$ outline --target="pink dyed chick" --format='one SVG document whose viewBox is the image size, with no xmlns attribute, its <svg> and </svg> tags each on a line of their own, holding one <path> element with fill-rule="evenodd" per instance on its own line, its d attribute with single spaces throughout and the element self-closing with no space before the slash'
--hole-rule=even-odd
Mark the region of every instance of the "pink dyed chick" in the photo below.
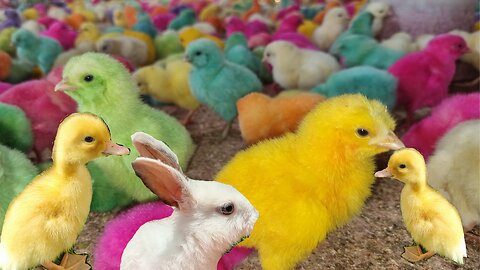
<svg viewBox="0 0 480 270">
<path fill-rule="evenodd" d="M 296 32 L 298 27 L 303 23 L 303 16 L 298 13 L 291 13 L 282 20 L 279 25 L 277 29 L 276 33 L 285 33 Z"/>
<path fill-rule="evenodd" d="M 54 18 L 47 16 L 43 16 L 38 19 L 37 22 L 44 26 L 48 29 L 52 24 L 56 22 L 60 22 L 60 21 Z"/>
<path fill-rule="evenodd" d="M 480 118 L 480 93 L 473 93 L 469 94 L 461 94 L 452 96 L 444 100 L 432 110 L 430 115 L 412 126 L 403 137 L 402 140 L 407 147 L 411 147 L 416 149 L 427 159 L 432 154 L 439 139 L 451 129 L 460 123 L 466 121 Z"/>
<path fill-rule="evenodd" d="M 283 40 L 288 41 L 296 45 L 297 47 L 305 49 L 315 50 L 319 50 L 317 46 L 305 36 L 301 34 L 294 32 L 289 32 L 285 33 L 277 33 L 272 36 L 272 42 L 278 40 Z"/>
<path fill-rule="evenodd" d="M 13 86 L 13 85 L 8 83 L 2 82 L 0 80 L 0 95 L 7 90 Z"/>
<path fill-rule="evenodd" d="M 448 34 L 438 36 L 430 41 L 425 49 L 421 51 L 407 55 L 401 58 L 389 68 L 389 72 L 398 79 L 397 101 L 397 105 L 404 106 L 407 111 L 407 123 L 411 122 L 414 112 L 422 107 L 433 106 L 437 104 L 448 95 L 448 87 L 454 76 L 456 66 L 454 62 L 469 50 L 466 43 L 462 37 Z"/>
<path fill-rule="evenodd" d="M 157 30 L 162 31 L 166 30 L 170 22 L 176 17 L 175 14 L 171 13 L 162 13 L 164 14 L 155 15 L 157 16 L 153 17 L 152 21 Z"/>
<path fill-rule="evenodd" d="M 54 39 L 58 41 L 62 46 L 65 50 L 67 50 L 74 47 L 75 45 L 75 40 L 77 36 L 77 34 L 71 27 L 66 24 L 62 22 L 54 22 L 54 23 L 50 25 L 48 29 L 40 33 L 40 35 L 49 37 Z"/>
<path fill-rule="evenodd" d="M 246 26 L 243 20 L 236 16 L 231 16 L 227 18 L 226 17 L 225 24 L 226 36 L 228 37 L 232 34 L 236 32 L 237 32 L 245 33 L 245 28 Z"/>
<path fill-rule="evenodd" d="M 120 269 L 121 257 L 125 248 L 138 229 L 144 224 L 150 221 L 161 219 L 168 217 L 173 213 L 173 209 L 162 202 L 151 202 L 149 203 L 141 204 L 134 207 L 121 214 L 106 224 L 104 231 L 97 244 L 95 251 L 95 261 L 93 269 L 104 270 L 116 270 Z"/>
<path fill-rule="evenodd" d="M 68 115 L 76 111 L 76 103 L 68 96 L 62 92 L 54 92 L 55 84 L 47 80 L 32 80 L 13 86 L 0 95 L 0 102 L 18 106 L 26 113 L 32 124 L 32 130 L 34 134 L 34 142 L 33 149 L 36 154 L 38 161 L 44 161 L 50 158 L 54 139 L 60 122 Z"/>
<path fill-rule="evenodd" d="M 261 33 L 259 33 L 252 36 L 248 39 L 248 47 L 250 48 L 254 48 L 262 46 L 267 46 L 272 40 L 271 34 L 263 32 Z"/>
<path fill-rule="evenodd" d="M 282 9 L 277 13 L 276 18 L 277 20 L 281 20 L 286 17 L 292 13 L 296 12 L 300 12 L 300 5 L 298 4 L 294 4 Z"/>
<path fill-rule="evenodd" d="M 245 26 L 245 36 L 248 38 L 260 33 L 269 33 L 269 28 L 267 24 L 266 23 L 259 20 L 254 20 L 250 22 L 248 22 Z"/>
</svg>

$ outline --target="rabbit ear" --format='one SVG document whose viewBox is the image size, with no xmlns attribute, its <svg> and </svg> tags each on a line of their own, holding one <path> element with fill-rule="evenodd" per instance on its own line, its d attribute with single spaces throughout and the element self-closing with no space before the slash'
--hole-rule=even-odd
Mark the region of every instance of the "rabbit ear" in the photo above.
<svg viewBox="0 0 480 270">
<path fill-rule="evenodd" d="M 174 168 L 158 160 L 154 160 L 149 158 L 140 157 L 132 162 L 132 166 L 135 172 L 142 180 L 146 187 L 147 187 L 166 203 L 172 206 L 178 207 L 182 209 L 191 208 L 195 203 L 195 202 L 188 187 L 188 180 L 184 175 Z"/>
<path fill-rule="evenodd" d="M 175 154 L 164 142 L 157 140 L 148 134 L 141 132 L 137 132 L 131 136 L 133 144 L 139 153 L 141 157 L 145 157 L 158 160 L 174 168 L 180 172 L 182 172 L 181 168 L 179 164 L 177 156 Z"/>
</svg>

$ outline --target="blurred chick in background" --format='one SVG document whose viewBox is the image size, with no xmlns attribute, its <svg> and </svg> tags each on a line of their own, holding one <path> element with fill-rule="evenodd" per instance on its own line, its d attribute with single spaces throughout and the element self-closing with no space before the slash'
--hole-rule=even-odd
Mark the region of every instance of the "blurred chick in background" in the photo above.
<svg viewBox="0 0 480 270">
<path fill-rule="evenodd" d="M 410 262 L 414 262 L 431 257 L 436 253 L 446 257 L 460 264 L 463 264 L 463 257 L 467 257 L 467 252 L 461 220 L 457 210 L 439 193 L 430 187 L 427 182 L 427 172 L 424 158 L 419 152 L 412 148 L 407 148 L 395 152 L 390 158 L 387 168 L 382 171 L 375 172 L 375 177 L 392 177 L 404 183 L 405 185 L 401 193 L 401 197 L 400 201 L 402 214 L 407 231 L 410 233 L 416 245 L 409 247 L 405 247 L 405 253 L 401 255 Z M 427 252 L 423 253 L 420 245 L 426 248 Z"/>
<path fill-rule="evenodd" d="M 337 37 L 345 30 L 348 24 L 349 17 L 345 8 L 341 7 L 336 7 L 328 11 L 323 22 L 320 26 L 316 28 L 313 34 L 313 39 L 318 47 L 322 50 L 328 51 L 331 46 L 334 42 Z"/>
<path fill-rule="evenodd" d="M 290 95 L 286 95 L 287 91 L 283 91 L 279 96 L 272 98 L 266 95 L 259 93 L 251 93 L 243 97 L 237 101 L 238 118 L 241 134 L 244 141 L 247 145 L 254 144 L 262 140 L 281 136 L 286 133 L 295 131 L 301 121 L 317 104 L 325 99 L 323 96 L 313 93 L 304 92 L 300 91 Z"/>
<path fill-rule="evenodd" d="M 184 126 L 188 124 L 193 113 L 200 105 L 200 104 L 192 94 L 188 81 L 189 74 L 191 70 L 191 65 L 183 60 L 175 60 L 161 65 L 153 65 L 144 67 L 139 69 L 133 74 L 133 78 L 137 83 L 138 88 L 142 94 L 149 94 L 159 101 L 168 103 L 171 102 L 182 108 L 186 109 L 190 111 L 183 121 Z"/>
<path fill-rule="evenodd" d="M 339 70 L 340 66 L 333 56 L 326 53 L 298 48 L 292 43 L 285 41 L 276 41 L 269 44 L 265 49 L 263 57 L 263 61 L 269 63 L 273 68 L 273 77 L 275 82 L 285 89 L 309 89 L 320 83 L 326 81 L 330 75 Z"/>
<path fill-rule="evenodd" d="M 85 22 L 80 26 L 79 33 L 75 41 L 75 45 L 77 46 L 82 43 L 86 42 L 87 43 L 94 43 L 100 38 L 101 34 L 101 32 L 96 25 L 96 24 L 89 22 Z"/>
<path fill-rule="evenodd" d="M 263 270 L 282 270 L 293 269 L 296 264 L 308 256 L 317 245 L 325 239 L 327 233 L 343 225 L 360 212 L 365 201 L 370 194 L 370 187 L 374 180 L 374 155 L 393 149 L 398 149 L 404 146 L 393 132 L 395 125 L 394 121 L 382 104 L 357 94 L 340 96 L 323 101 L 304 118 L 296 133 L 288 133 L 282 137 L 261 142 L 237 154 L 216 176 L 216 180 L 231 185 L 244 194 L 260 213 L 260 217 L 257 222 L 250 237 L 239 245 L 258 249 Z"/>
<path fill-rule="evenodd" d="M 52 261 L 61 253 L 72 247 L 83 227 L 89 214 L 92 191 L 91 177 L 85 165 L 89 161 L 102 156 L 111 154 L 120 155 L 129 154 L 129 149 L 111 142 L 110 133 L 105 123 L 99 117 L 89 114 L 73 114 L 65 119 L 59 127 L 54 146 L 52 167 L 35 178 L 12 202 L 8 208 L 3 225 L 0 243 L 0 267 L 5 270 L 14 269 L 27 269 L 41 264 L 48 269 L 59 269 Z M 89 269 L 88 265 L 80 265 L 86 260 L 86 256 L 81 256 L 69 255 L 76 261 L 62 260 L 62 267 L 74 269 Z"/>
<path fill-rule="evenodd" d="M 186 59 L 191 63 L 193 67 L 189 77 L 189 84 L 193 94 L 200 102 L 206 104 L 228 123 L 228 124 L 222 135 L 223 139 L 227 136 L 232 122 L 237 115 L 236 101 L 249 93 L 262 90 L 262 84 L 255 74 L 246 67 L 226 61 L 220 49 L 213 41 L 206 39 L 200 39 L 189 44 L 186 50 Z"/>
<path fill-rule="evenodd" d="M 383 2 L 373 2 L 369 4 L 368 4 L 366 8 L 366 10 L 374 16 L 374 19 L 372 25 L 372 30 L 373 36 L 378 36 L 381 31 L 383 27 L 383 22 L 387 16 L 389 16 L 392 14 L 389 5 Z"/>
<path fill-rule="evenodd" d="M 206 34 L 194 27 L 184 27 L 179 32 L 180 41 L 181 41 L 183 47 L 186 48 L 192 42 L 198 39 L 203 38 L 208 39 L 216 43 L 219 47 L 223 49 L 224 47 L 224 42 L 219 38 L 212 35 Z"/>
</svg>

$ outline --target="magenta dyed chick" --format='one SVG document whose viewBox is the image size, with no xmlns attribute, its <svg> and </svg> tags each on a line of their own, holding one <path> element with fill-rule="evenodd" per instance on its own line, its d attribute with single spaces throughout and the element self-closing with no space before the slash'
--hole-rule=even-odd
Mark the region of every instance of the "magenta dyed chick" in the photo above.
<svg viewBox="0 0 480 270">
<path fill-rule="evenodd" d="M 61 44 L 64 49 L 65 50 L 72 49 L 75 45 L 75 40 L 77 36 L 77 34 L 71 27 L 66 24 L 62 22 L 55 22 L 50 25 L 48 29 L 40 33 L 40 35 L 45 36 L 52 38 L 56 40 Z"/>
<path fill-rule="evenodd" d="M 288 41 L 296 45 L 297 47 L 305 49 L 315 50 L 319 50 L 317 46 L 305 36 L 301 34 L 294 32 L 289 32 L 285 33 L 277 33 L 272 36 L 272 42 L 274 41 L 281 40 Z"/>
<path fill-rule="evenodd" d="M 168 12 L 170 13 L 165 13 L 157 15 L 151 19 L 154 25 L 158 31 L 165 31 L 168 27 L 169 23 L 176 17 L 175 14 Z"/>
<path fill-rule="evenodd" d="M 141 204 L 134 207 L 121 214 L 106 224 L 104 231 L 99 240 L 95 249 L 95 261 L 93 269 L 100 270 L 116 270 L 120 269 L 121 258 L 125 248 L 136 232 L 142 225 L 150 221 L 162 219 L 170 216 L 173 212 L 172 208 L 162 202 L 151 202 L 149 203 Z"/>
<path fill-rule="evenodd" d="M 401 58 L 389 68 L 389 72 L 398 79 L 397 101 L 397 105 L 405 107 L 407 111 L 407 123 L 411 122 L 414 112 L 419 109 L 425 107 L 433 106 L 437 104 L 448 95 L 448 87 L 454 76 L 456 66 L 454 62 L 469 50 L 463 38 L 455 35 L 446 34 L 438 36 L 430 41 L 425 49 L 415 53 L 409 54 Z"/>
<path fill-rule="evenodd" d="M 228 37 L 232 34 L 236 32 L 246 33 L 245 32 L 245 28 L 246 26 L 243 20 L 236 16 L 231 16 L 227 18 L 226 17 L 225 23 L 226 21 L 225 26 L 226 36 Z"/>
<path fill-rule="evenodd" d="M 416 149 L 427 159 L 432 154 L 439 139 L 443 137 L 448 131 L 460 123 L 466 121 L 476 119 L 480 119 L 480 93 L 473 93 L 469 94 L 461 94 L 452 96 L 444 100 L 434 108 L 429 116 L 412 126 L 403 137 L 402 140 L 407 147 L 412 147 Z"/>
<path fill-rule="evenodd" d="M 14 85 L 8 83 L 2 82 L 0 80 L 0 94 L 1 94 L 6 91 Z"/>
<path fill-rule="evenodd" d="M 248 47 L 250 48 L 254 48 L 262 46 L 267 46 L 272 40 L 272 36 L 268 33 L 263 32 L 254 35 L 249 38 L 248 39 Z"/>
<path fill-rule="evenodd" d="M 250 22 L 248 22 L 245 26 L 245 36 L 248 38 L 260 33 L 269 33 L 269 29 L 268 25 L 264 22 L 259 20 L 254 20 Z"/>
<path fill-rule="evenodd" d="M 18 106 L 22 109 L 30 120 L 32 125 L 32 129 L 34 136 L 34 142 L 33 149 L 37 156 L 38 161 L 44 161 L 50 158 L 54 139 L 60 122 L 68 115 L 76 111 L 76 103 L 68 96 L 62 92 L 54 92 L 55 84 L 47 80 L 32 80 L 13 86 L 0 95 L 0 102 Z"/>
<path fill-rule="evenodd" d="M 276 18 L 277 20 L 281 20 L 289 15 L 294 12 L 300 12 L 300 5 L 296 3 L 292 5 L 291 5 L 280 10 L 277 14 Z"/>
<path fill-rule="evenodd" d="M 276 31 L 276 34 L 283 33 L 285 33 L 296 32 L 298 27 L 303 23 L 303 17 L 301 14 L 297 13 L 291 13 L 282 20 L 281 21 Z"/>
</svg>

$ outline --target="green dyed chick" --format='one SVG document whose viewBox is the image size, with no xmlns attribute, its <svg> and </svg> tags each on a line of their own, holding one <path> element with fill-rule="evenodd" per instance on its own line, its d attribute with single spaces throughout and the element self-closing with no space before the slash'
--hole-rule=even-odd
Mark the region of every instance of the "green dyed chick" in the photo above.
<svg viewBox="0 0 480 270">
<path fill-rule="evenodd" d="M 168 28 L 168 29 L 179 30 L 184 26 L 188 26 L 194 24 L 196 20 L 196 16 L 195 12 L 191 9 L 185 9 L 181 11 L 181 12 L 176 18 L 169 23 Z"/>
<path fill-rule="evenodd" d="M 168 30 L 159 35 L 158 34 L 154 41 L 155 45 L 158 59 L 163 59 L 171 55 L 181 53 L 185 50 L 184 49 L 181 43 L 179 36 L 177 32 L 170 30 Z"/>
<path fill-rule="evenodd" d="M 5 52 L 12 56 L 15 54 L 15 48 L 11 43 L 11 37 L 13 33 L 18 29 L 14 27 L 10 27 L 3 29 L 0 33 L 0 50 Z"/>
<path fill-rule="evenodd" d="M 0 145 L 0 222 L 0 228 L 3 227 L 3 223 L 6 211 L 10 203 L 38 173 L 37 169 L 24 154 L 16 150 L 13 150 L 3 145 Z"/>
<path fill-rule="evenodd" d="M 260 79 L 263 83 L 268 83 L 272 82 L 272 75 L 266 68 L 261 61 L 248 47 L 247 40 L 244 34 L 240 32 L 235 32 L 227 39 L 225 48 L 224 53 L 225 59 L 229 61 L 246 67 L 256 74 Z"/>
<path fill-rule="evenodd" d="M 134 81 L 123 65 L 114 59 L 104 54 L 98 53 L 87 53 L 70 59 L 63 72 L 63 80 L 56 85 L 55 91 L 64 91 L 78 103 L 78 112 L 91 112 L 103 118 L 109 125 L 113 140 L 124 144 L 132 150 L 132 154 L 127 156 L 96 160 L 92 162 L 100 168 L 107 176 L 103 179 L 94 179 L 94 191 L 96 186 L 106 181 L 112 186 L 117 186 L 126 193 L 134 200 L 143 201 L 155 198 L 154 194 L 139 181 L 131 167 L 131 163 L 138 154 L 132 144 L 130 136 L 138 131 L 146 132 L 168 144 L 177 155 L 182 168 L 186 169 L 195 147 L 187 130 L 174 118 L 162 112 L 149 107 L 141 102 L 139 98 L 139 91 Z M 104 205 L 112 205 L 112 201 L 101 202 L 101 198 L 96 198 L 92 209 L 105 209 Z M 125 198 L 118 198 L 119 203 Z"/>
<path fill-rule="evenodd" d="M 9 147 L 25 152 L 32 148 L 33 141 L 33 137 L 31 123 L 23 111 L 23 110 L 15 106 L 3 103 L 0 103 L 0 143 Z"/>
</svg>

